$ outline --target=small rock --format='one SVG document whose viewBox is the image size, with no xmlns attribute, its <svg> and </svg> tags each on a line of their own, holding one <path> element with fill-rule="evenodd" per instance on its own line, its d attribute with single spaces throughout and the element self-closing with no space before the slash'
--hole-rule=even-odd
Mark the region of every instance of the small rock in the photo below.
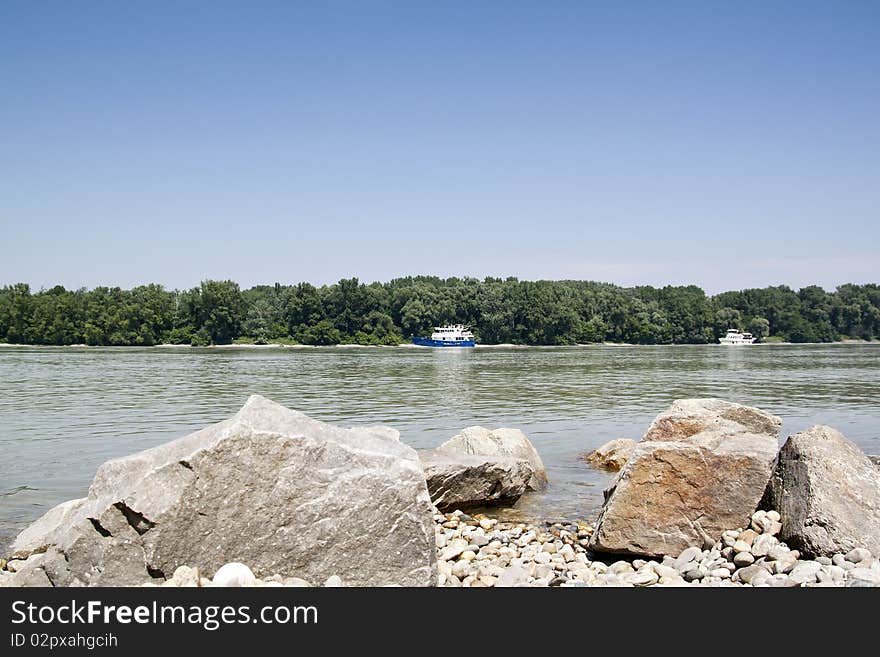
<svg viewBox="0 0 880 657">
<path fill-rule="evenodd" d="M 461 560 L 454 563 L 452 567 L 452 574 L 459 579 L 463 579 L 469 575 L 471 569 L 470 566 L 470 562 L 466 560 Z"/>
<path fill-rule="evenodd" d="M 612 564 L 608 568 L 608 572 L 616 575 L 633 572 L 632 564 L 626 561 L 621 560 Z"/>
<path fill-rule="evenodd" d="M 702 551 L 696 547 L 689 547 L 683 550 L 675 561 L 674 566 L 678 572 L 684 572 L 690 569 L 689 565 L 697 559 L 701 555 Z"/>
<path fill-rule="evenodd" d="M 801 561 L 793 568 L 789 575 L 790 580 L 799 584 L 817 582 L 817 572 L 821 569 L 821 565 L 813 561 Z"/>
<path fill-rule="evenodd" d="M 343 583 L 342 579 L 337 575 L 331 575 L 324 583 L 324 588 L 337 587 L 342 587 Z"/>
<path fill-rule="evenodd" d="M 770 578 L 770 575 L 762 565 L 754 564 L 738 570 L 734 574 L 734 579 L 748 584 L 755 585 Z"/>
<path fill-rule="evenodd" d="M 768 550 L 767 557 L 772 560 L 775 560 L 787 558 L 790 552 L 786 546 L 778 544 Z"/>
<path fill-rule="evenodd" d="M 285 587 L 311 587 L 310 583 L 304 579 L 297 577 L 285 577 L 282 582 Z"/>
<path fill-rule="evenodd" d="M 849 571 L 847 576 L 847 580 L 860 580 L 875 586 L 880 586 L 880 574 L 877 570 L 860 567 L 856 567 Z"/>
<path fill-rule="evenodd" d="M 769 534 L 763 534 L 756 538 L 751 547 L 751 554 L 756 557 L 767 556 L 772 548 L 776 546 L 778 542 L 776 538 Z"/>
<path fill-rule="evenodd" d="M 176 586 L 183 587 L 198 587 L 200 578 L 198 569 L 183 565 L 177 568 L 174 572 L 172 578 Z"/>
<path fill-rule="evenodd" d="M 221 567 L 215 574 L 212 581 L 214 586 L 225 587 L 252 587 L 256 585 L 256 578 L 250 568 L 244 564 L 236 562 L 230 562 Z"/>
<path fill-rule="evenodd" d="M 870 551 L 864 548 L 856 548 L 845 554 L 845 559 L 852 563 L 857 563 L 862 561 L 871 559 L 872 555 L 871 555 Z"/>
<path fill-rule="evenodd" d="M 739 567 L 743 567 L 748 566 L 754 563 L 755 558 L 749 551 L 744 551 L 736 554 L 733 560 L 734 564 Z"/>
<path fill-rule="evenodd" d="M 629 583 L 635 586 L 649 586 L 658 582 L 659 577 L 655 571 L 646 568 L 631 574 L 625 575 L 624 580 Z"/>
<path fill-rule="evenodd" d="M 495 583 L 495 587 L 512 587 L 526 581 L 528 574 L 521 564 L 513 563 L 498 578 Z"/>
</svg>

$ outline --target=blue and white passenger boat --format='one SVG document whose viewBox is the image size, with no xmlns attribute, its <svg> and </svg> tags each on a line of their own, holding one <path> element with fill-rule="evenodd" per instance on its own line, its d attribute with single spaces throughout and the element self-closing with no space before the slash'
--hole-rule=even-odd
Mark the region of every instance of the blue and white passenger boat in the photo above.
<svg viewBox="0 0 880 657">
<path fill-rule="evenodd" d="M 421 346 L 438 347 L 475 347 L 474 335 L 471 331 L 466 329 L 464 325 L 457 324 L 448 326 L 436 327 L 430 338 L 416 337 L 412 338 L 413 344 Z"/>
</svg>

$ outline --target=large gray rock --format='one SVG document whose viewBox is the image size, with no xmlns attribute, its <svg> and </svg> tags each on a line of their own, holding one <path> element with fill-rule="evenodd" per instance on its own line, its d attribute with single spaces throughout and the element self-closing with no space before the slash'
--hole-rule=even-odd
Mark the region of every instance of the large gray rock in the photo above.
<svg viewBox="0 0 880 657">
<path fill-rule="evenodd" d="M 345 429 L 320 422 L 258 396 L 252 396 L 238 413 L 230 419 L 174 441 L 100 466 L 86 498 L 58 505 L 20 534 L 11 548 L 19 559 L 40 552 L 44 556 L 28 573 L 40 568 L 54 585 L 136 585 L 153 578 L 169 577 L 179 565 L 191 565 L 209 576 L 227 562 L 244 562 L 259 576 L 278 574 L 320 582 L 335 574 L 351 585 L 433 585 L 437 580 L 432 509 L 417 453 L 385 431 Z"/>
<path fill-rule="evenodd" d="M 675 400 L 670 409 L 657 417 L 609 488 L 590 545 L 597 552 L 657 556 L 681 553 L 685 548 L 717 542 L 723 530 L 748 526 L 751 515 L 760 502 L 771 473 L 778 447 L 777 438 L 781 420 L 757 409 L 717 399 Z"/>
<path fill-rule="evenodd" d="M 608 442 L 596 449 L 588 453 L 583 457 L 586 462 L 597 467 L 613 471 L 618 471 L 624 466 L 631 456 L 635 449 L 637 442 L 631 439 L 619 438 Z"/>
<path fill-rule="evenodd" d="M 473 455 L 491 457 L 508 457 L 528 461 L 532 470 L 528 485 L 530 490 L 540 490 L 547 485 L 547 477 L 544 465 L 537 451 L 521 430 L 508 428 L 499 428 L 490 430 L 476 425 L 465 429 L 438 447 L 438 451 L 454 455 Z"/>
<path fill-rule="evenodd" d="M 528 461 L 509 457 L 491 457 L 468 454 L 452 454 L 436 449 L 419 451 L 419 455 L 423 468 L 429 494 L 433 502 L 440 511 L 473 508 L 483 506 L 513 505 L 526 490 L 535 472 Z"/>
<path fill-rule="evenodd" d="M 808 556 L 831 556 L 836 553 L 845 553 L 857 547 L 867 548 L 873 555 L 880 555 L 880 471 L 862 451 L 839 432 L 827 426 L 817 426 L 790 437 L 780 451 L 777 463 L 768 487 L 766 502 L 781 513 L 782 530 L 781 539 Z"/>
</svg>

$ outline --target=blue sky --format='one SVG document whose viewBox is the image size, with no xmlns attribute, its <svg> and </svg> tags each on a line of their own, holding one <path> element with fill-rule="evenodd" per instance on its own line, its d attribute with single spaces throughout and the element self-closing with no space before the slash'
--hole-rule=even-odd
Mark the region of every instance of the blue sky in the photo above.
<svg viewBox="0 0 880 657">
<path fill-rule="evenodd" d="M 306 280 L 322 284 L 352 275 L 368 281 L 416 274 L 595 279 L 622 284 L 698 284 L 710 291 L 784 283 L 793 286 L 880 281 L 880 3 L 874 2 L 277 2 L 4 2 L 0 14 L 0 284 L 23 281 L 35 286 L 134 285 L 151 281 L 186 288 L 205 278 L 232 278 L 243 285 Z"/>
</svg>

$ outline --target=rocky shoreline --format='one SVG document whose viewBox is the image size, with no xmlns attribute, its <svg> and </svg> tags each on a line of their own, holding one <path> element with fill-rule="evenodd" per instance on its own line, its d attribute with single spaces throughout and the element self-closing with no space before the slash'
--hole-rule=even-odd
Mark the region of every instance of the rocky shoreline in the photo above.
<svg viewBox="0 0 880 657">
<path fill-rule="evenodd" d="M 589 460 L 597 466 L 620 470 L 605 493 L 605 503 L 596 522 L 512 523 L 467 509 L 512 505 L 525 493 L 546 487 L 547 475 L 537 451 L 521 430 L 470 427 L 433 450 L 416 451 L 401 442 L 399 432 L 386 427 L 343 428 L 320 422 L 255 395 L 230 419 L 161 446 L 101 465 L 86 498 L 61 503 L 19 534 L 0 566 L 0 586 L 389 586 L 506 587 L 654 586 L 851 587 L 880 586 L 880 468 L 840 433 L 822 425 L 792 436 L 778 448 L 779 418 L 757 409 L 715 399 L 678 400 L 656 418 L 640 441 L 616 441 L 595 451 Z"/>
<path fill-rule="evenodd" d="M 659 560 L 643 559 L 601 559 L 587 549 L 594 529 L 586 523 L 547 523 L 542 527 L 521 523 L 504 523 L 484 515 L 469 515 L 458 510 L 434 515 L 437 555 L 438 587 L 680 587 L 687 586 L 710 587 L 874 587 L 880 585 L 880 561 L 864 548 L 855 548 L 844 554 L 808 559 L 778 540 L 780 514 L 775 511 L 757 511 L 752 517 L 749 527 L 726 530 L 717 544 L 705 548 L 689 547 L 677 555 L 668 555 Z M 181 566 L 164 583 L 146 582 L 141 586 L 190 587 L 275 587 L 346 586 L 337 574 L 314 584 L 300 577 L 277 574 L 258 579 L 246 564 L 233 562 L 225 565 L 211 578 L 203 576 L 197 567 Z"/>
</svg>

